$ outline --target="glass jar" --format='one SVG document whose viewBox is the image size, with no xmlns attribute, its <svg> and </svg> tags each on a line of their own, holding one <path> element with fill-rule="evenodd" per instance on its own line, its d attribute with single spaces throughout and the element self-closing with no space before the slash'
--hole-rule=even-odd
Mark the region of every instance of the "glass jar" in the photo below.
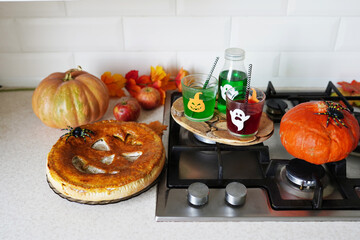
<svg viewBox="0 0 360 240">
<path fill-rule="evenodd" d="M 225 62 L 221 72 L 219 76 L 219 86 L 218 93 L 219 93 L 217 106 L 219 111 L 224 114 L 226 113 L 226 91 L 233 87 L 240 86 L 247 86 L 247 76 L 245 67 L 244 63 L 245 55 L 245 50 L 238 48 L 229 48 L 225 50 Z"/>
</svg>

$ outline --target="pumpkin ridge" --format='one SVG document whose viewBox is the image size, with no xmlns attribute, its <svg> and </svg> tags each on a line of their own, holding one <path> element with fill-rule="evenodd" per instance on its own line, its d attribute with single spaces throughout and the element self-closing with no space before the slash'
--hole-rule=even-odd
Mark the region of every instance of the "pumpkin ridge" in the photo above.
<svg viewBox="0 0 360 240">
<path fill-rule="evenodd" d="M 80 118 L 79 113 L 82 113 L 81 108 L 83 108 L 79 106 L 81 103 L 81 88 L 76 80 L 71 83 L 76 86 L 76 90 L 74 92 L 74 87 L 73 87 L 70 89 L 69 89 L 71 93 L 70 95 L 72 99 L 71 101 L 72 107 L 75 111 L 76 114 L 73 114 L 74 120 L 76 122 L 77 122 L 76 126 L 80 125 L 85 124 L 85 123 L 87 119 L 86 115 L 84 119 Z"/>
<path fill-rule="evenodd" d="M 91 90 L 86 82 L 84 82 L 82 78 L 79 78 L 78 85 L 79 83 L 84 90 L 83 91 L 83 92 L 87 102 L 90 104 L 89 108 L 87 110 L 87 115 L 93 116 L 95 112 L 102 112 L 100 107 L 99 100 Z M 95 117 L 91 118 L 91 122 L 99 120 L 101 118 L 101 114 L 100 113 L 100 118 L 97 114 Z M 85 79 L 84 79 L 85 81 L 87 80 Z M 97 101 L 94 101 L 95 100 Z"/>
</svg>

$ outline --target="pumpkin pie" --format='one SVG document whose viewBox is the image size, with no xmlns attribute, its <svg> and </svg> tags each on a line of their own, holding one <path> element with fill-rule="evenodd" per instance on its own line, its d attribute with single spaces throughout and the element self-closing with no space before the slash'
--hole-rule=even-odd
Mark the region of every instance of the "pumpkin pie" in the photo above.
<svg viewBox="0 0 360 240">
<path fill-rule="evenodd" d="M 47 162 L 47 176 L 50 186 L 57 192 L 68 199 L 86 203 L 103 203 L 125 199 L 137 194 L 151 185 L 159 176 L 163 168 L 165 161 L 165 153 L 163 144 L 159 135 L 149 127 L 153 126 L 134 122 L 121 122 L 113 120 L 104 121 L 80 126 L 82 131 L 77 131 L 77 134 L 67 134 L 66 137 L 61 137 L 52 148 L 48 155 Z M 154 124 L 159 128 L 158 124 Z"/>
</svg>

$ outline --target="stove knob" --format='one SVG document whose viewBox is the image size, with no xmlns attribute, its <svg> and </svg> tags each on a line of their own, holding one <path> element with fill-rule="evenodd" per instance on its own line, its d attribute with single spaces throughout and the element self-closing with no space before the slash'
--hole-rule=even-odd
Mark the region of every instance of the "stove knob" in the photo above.
<svg viewBox="0 0 360 240">
<path fill-rule="evenodd" d="M 197 182 L 193 183 L 188 187 L 188 200 L 192 205 L 197 206 L 201 206 L 207 203 L 208 201 L 209 192 L 209 188 L 203 183 Z"/>
<path fill-rule="evenodd" d="M 238 182 L 232 182 L 227 185 L 225 191 L 225 198 L 228 203 L 235 206 L 240 206 L 244 204 L 246 199 L 247 192 L 247 188 L 242 184 Z"/>
</svg>

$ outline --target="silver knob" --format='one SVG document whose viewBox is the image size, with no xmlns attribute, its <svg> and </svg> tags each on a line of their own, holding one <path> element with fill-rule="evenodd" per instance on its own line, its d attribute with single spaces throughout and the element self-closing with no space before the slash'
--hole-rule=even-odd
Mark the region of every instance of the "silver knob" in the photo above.
<svg viewBox="0 0 360 240">
<path fill-rule="evenodd" d="M 247 188 L 242 184 L 238 182 L 232 182 L 227 185 L 225 191 L 225 198 L 228 203 L 235 206 L 240 206 L 244 204 L 246 199 L 247 192 Z"/>
<path fill-rule="evenodd" d="M 203 183 L 197 182 L 193 183 L 188 187 L 188 200 L 192 205 L 199 206 L 206 204 L 208 201 L 209 192 L 209 188 Z"/>
</svg>

